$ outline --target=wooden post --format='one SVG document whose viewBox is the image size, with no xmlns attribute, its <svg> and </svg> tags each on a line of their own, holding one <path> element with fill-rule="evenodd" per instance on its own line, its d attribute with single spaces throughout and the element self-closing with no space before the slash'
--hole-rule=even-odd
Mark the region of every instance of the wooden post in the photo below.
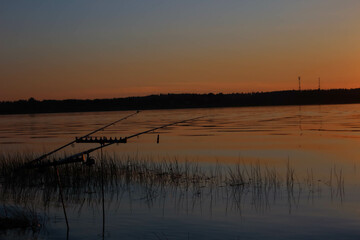
<svg viewBox="0 0 360 240">
<path fill-rule="evenodd" d="M 104 172 L 103 161 L 103 150 L 101 147 L 101 178 L 102 194 L 102 206 L 103 220 L 102 237 L 104 240 L 105 230 L 105 216 L 104 199 L 104 174 L 103 170 Z"/>
<path fill-rule="evenodd" d="M 57 181 L 59 188 L 59 192 L 62 204 L 64 214 L 67 227 L 67 236 L 69 232 L 69 226 L 66 210 L 63 198 L 63 194 L 62 189 L 61 181 L 58 168 L 55 165 L 55 168 L 57 176 Z"/>
</svg>

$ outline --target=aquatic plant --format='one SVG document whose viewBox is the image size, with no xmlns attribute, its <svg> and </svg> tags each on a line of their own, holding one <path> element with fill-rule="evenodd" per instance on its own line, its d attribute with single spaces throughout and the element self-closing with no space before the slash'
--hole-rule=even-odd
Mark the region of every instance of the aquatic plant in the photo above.
<svg viewBox="0 0 360 240">
<path fill-rule="evenodd" d="M 202 204 L 205 200 L 209 200 L 211 204 L 219 200 L 229 202 L 229 206 L 240 211 L 246 198 L 256 210 L 263 211 L 278 197 L 286 193 L 289 205 L 298 205 L 301 192 L 306 192 L 310 195 L 315 194 L 315 185 L 313 173 L 308 171 L 306 178 L 302 180 L 298 178 L 288 160 L 284 171 L 258 163 L 244 163 L 240 161 L 236 164 L 230 164 L 226 165 L 218 163 L 205 166 L 195 162 L 181 162 L 176 159 L 157 161 L 148 157 L 110 155 L 105 153 L 102 155 L 98 155 L 95 164 L 91 166 L 85 164 L 77 163 L 56 166 L 59 172 L 65 202 L 78 203 L 81 207 L 84 203 L 97 205 L 102 197 L 102 188 L 107 195 L 106 199 L 111 200 L 113 196 L 122 196 L 125 192 L 133 199 L 143 201 L 150 207 L 157 201 L 162 201 L 163 197 L 169 195 L 177 197 L 178 204 L 185 199 L 189 199 L 195 204 Z M 35 156 L 29 154 L 25 155 L 21 154 L 11 155 L 1 154 L 0 159 L 0 174 L 1 178 L 0 189 L 1 193 L 0 201 L 4 202 L 11 201 L 18 204 L 35 199 L 47 206 L 51 203 L 59 201 L 59 188 L 55 167 L 29 169 L 21 167 L 25 162 Z M 329 188 L 334 197 L 344 197 L 344 179 L 342 170 L 334 167 L 331 171 L 330 178 L 317 183 L 317 188 L 323 187 Z"/>
</svg>

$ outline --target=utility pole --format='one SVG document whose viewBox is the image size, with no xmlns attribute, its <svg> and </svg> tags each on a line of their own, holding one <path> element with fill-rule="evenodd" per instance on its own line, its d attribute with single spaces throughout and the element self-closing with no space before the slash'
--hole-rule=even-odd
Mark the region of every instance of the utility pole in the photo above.
<svg viewBox="0 0 360 240">
<path fill-rule="evenodd" d="M 301 91 L 301 78 L 302 77 L 298 76 L 299 87 L 299 91 Z"/>
<path fill-rule="evenodd" d="M 321 87 L 320 89 L 320 76 L 318 79 L 318 89 L 320 92 Z"/>
</svg>

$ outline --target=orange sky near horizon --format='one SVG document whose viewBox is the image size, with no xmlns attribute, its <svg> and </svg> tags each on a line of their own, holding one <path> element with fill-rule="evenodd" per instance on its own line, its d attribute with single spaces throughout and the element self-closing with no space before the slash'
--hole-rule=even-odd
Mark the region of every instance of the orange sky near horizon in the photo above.
<svg viewBox="0 0 360 240">
<path fill-rule="evenodd" d="M 0 48 L 0 101 L 34 98 L 39 99 L 84 99 L 138 96 L 163 93 L 225 93 L 298 89 L 297 77 L 302 76 L 302 89 L 313 89 L 318 87 L 318 76 L 323 89 L 336 88 L 360 88 L 360 37 L 359 24 L 360 1 L 344 1 L 322 0 L 311 2 L 278 0 L 271 3 L 259 1 L 246 1 L 242 2 L 226 1 L 221 4 L 216 1 L 172 2 L 155 1 L 158 5 L 142 1 L 134 3 L 100 3 L 94 1 L 87 5 L 81 1 L 70 4 L 51 3 L 33 4 L 26 7 L 20 4 L 0 3 L 0 30 L 2 37 Z"/>
</svg>

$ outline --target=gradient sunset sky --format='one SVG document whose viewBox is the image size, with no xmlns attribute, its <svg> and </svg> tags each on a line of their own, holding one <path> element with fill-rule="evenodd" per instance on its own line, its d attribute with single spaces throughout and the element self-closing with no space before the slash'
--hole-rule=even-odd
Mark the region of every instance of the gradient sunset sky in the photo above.
<svg viewBox="0 0 360 240">
<path fill-rule="evenodd" d="M 297 76 L 302 76 L 302 89 L 317 88 L 320 76 L 322 88 L 360 88 L 360 0 L 242 0 L 222 1 L 204 0 L 180 1 L 160 0 L 99 1 L 92 0 L 76 1 L 0 1 L 0 101 L 34 98 L 38 99 L 97 98 L 108 98 L 167 93 L 222 93 L 298 89 Z"/>
</svg>

